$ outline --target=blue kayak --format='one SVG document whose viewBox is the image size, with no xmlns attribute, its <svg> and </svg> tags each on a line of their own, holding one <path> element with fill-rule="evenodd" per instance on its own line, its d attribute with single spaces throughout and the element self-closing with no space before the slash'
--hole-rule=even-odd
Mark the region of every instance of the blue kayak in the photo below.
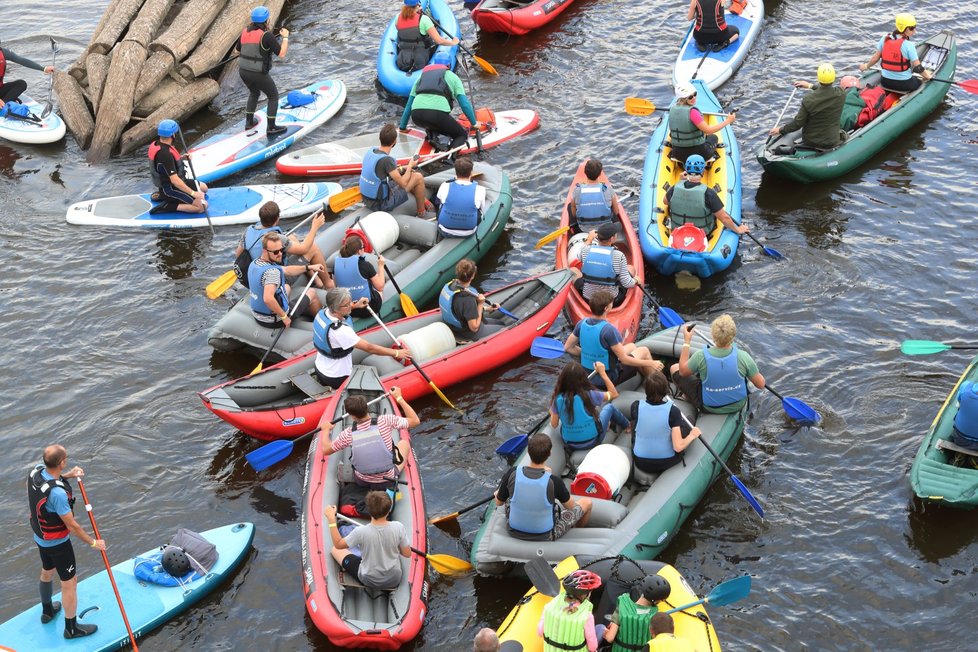
<svg viewBox="0 0 978 652">
<path fill-rule="evenodd" d="M 377 59 L 377 73 L 380 83 L 390 94 L 401 97 L 408 97 L 413 86 L 420 74 L 419 70 L 408 73 L 401 70 L 396 66 L 397 50 L 397 15 L 395 14 L 383 35 Z M 454 14 L 445 0 L 421 0 L 424 12 L 431 15 L 434 19 L 448 34 L 439 30 L 440 35 L 446 38 L 461 37 L 460 27 Z M 438 46 L 436 52 L 447 52 L 452 60 L 451 69 L 455 70 L 458 45 L 452 46 Z"/>
<path fill-rule="evenodd" d="M 182 586 L 161 586 L 140 581 L 133 575 L 134 559 L 113 565 L 112 570 L 131 627 L 137 639 L 178 615 L 222 584 L 239 566 L 250 549 L 254 534 L 254 524 L 239 523 L 199 533 L 217 547 L 219 557 L 208 574 Z M 21 652 L 44 650 L 50 652 L 64 650 L 70 651 L 99 652 L 122 649 L 130 643 L 107 573 L 103 571 L 78 582 L 78 619 L 80 623 L 98 625 L 98 631 L 87 637 L 68 640 L 63 638 L 64 621 L 63 613 L 47 624 L 40 624 L 41 608 L 38 604 L 0 625 L 0 649 Z M 153 549 L 140 556 L 149 556 L 157 550 Z M 60 600 L 60 593 L 53 600 Z"/>
</svg>

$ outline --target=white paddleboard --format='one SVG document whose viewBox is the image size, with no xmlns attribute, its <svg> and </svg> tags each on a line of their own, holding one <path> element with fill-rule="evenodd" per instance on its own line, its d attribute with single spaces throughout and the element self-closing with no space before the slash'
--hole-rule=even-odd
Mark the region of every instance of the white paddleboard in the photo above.
<svg viewBox="0 0 978 652">
<path fill-rule="evenodd" d="M 746 6 L 740 15 L 727 11 L 724 18 L 728 24 L 737 26 L 740 31 L 738 40 L 717 51 L 705 51 L 699 50 L 693 38 L 693 26 L 689 28 L 677 58 L 673 72 L 673 86 L 695 79 L 702 80 L 710 90 L 714 90 L 730 78 L 743 63 L 751 46 L 759 33 L 764 19 L 764 7 L 763 0 L 748 0 Z"/>
<path fill-rule="evenodd" d="M 45 106 L 25 95 L 21 95 L 21 102 L 31 111 L 31 118 L 16 118 L 8 116 L 0 117 L 0 138 L 13 142 L 33 144 L 45 144 L 59 141 L 65 136 L 66 126 L 62 118 L 52 111 L 45 118 L 39 118 Z"/>
</svg>

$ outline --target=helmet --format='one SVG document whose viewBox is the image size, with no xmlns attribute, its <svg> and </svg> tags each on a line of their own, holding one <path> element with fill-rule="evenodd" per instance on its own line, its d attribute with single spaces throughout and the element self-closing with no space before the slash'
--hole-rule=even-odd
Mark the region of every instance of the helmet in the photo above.
<svg viewBox="0 0 978 652">
<path fill-rule="evenodd" d="M 181 548 L 174 546 L 165 546 L 161 563 L 165 571 L 172 576 L 177 577 L 181 577 L 187 574 L 191 570 L 191 566 L 187 556 Z"/>
<path fill-rule="evenodd" d="M 267 22 L 270 16 L 270 13 L 268 8 L 264 6 L 258 6 L 253 9 L 251 13 L 251 21 L 254 23 L 259 24 Z"/>
<path fill-rule="evenodd" d="M 568 595 L 572 597 L 582 598 L 592 591 L 601 587 L 601 577 L 591 571 L 580 569 L 570 573 L 563 578 L 562 585 Z"/>
<path fill-rule="evenodd" d="M 859 86 L 859 80 L 856 76 L 848 75 L 841 78 L 840 83 L 840 88 L 845 89 L 856 87 L 857 89 Z"/>
<path fill-rule="evenodd" d="M 705 159 L 701 155 L 693 154 L 688 157 L 685 163 L 685 171 L 689 174 L 701 175 L 704 172 L 706 165 Z"/>
<path fill-rule="evenodd" d="M 686 99 L 695 95 L 697 92 L 694 86 L 689 83 L 680 83 L 675 88 L 675 94 L 678 99 Z"/>
<path fill-rule="evenodd" d="M 818 67 L 817 74 L 817 79 L 820 84 L 829 85 L 833 83 L 836 78 L 836 72 L 833 66 L 827 63 L 823 63 Z"/>
<path fill-rule="evenodd" d="M 420 0 L 404 0 L 403 4 L 406 6 L 412 7 L 417 6 L 420 4 Z"/>
<path fill-rule="evenodd" d="M 915 18 L 912 14 L 906 13 L 900 13 L 895 16 L 895 27 L 898 32 L 902 32 L 911 27 L 915 27 L 917 23 Z"/>
<path fill-rule="evenodd" d="M 649 575 L 640 581 L 638 588 L 641 595 L 651 602 L 654 603 L 667 598 L 671 592 L 671 588 L 669 582 L 664 577 L 657 575 Z"/>
<path fill-rule="evenodd" d="M 432 65 L 443 65 L 450 68 L 453 61 L 453 57 L 446 51 L 440 51 L 442 50 L 436 52 L 432 60 Z"/>
<path fill-rule="evenodd" d="M 158 135 L 162 137 L 171 137 L 179 131 L 179 126 L 177 122 L 171 119 L 165 119 L 158 124 Z"/>
</svg>

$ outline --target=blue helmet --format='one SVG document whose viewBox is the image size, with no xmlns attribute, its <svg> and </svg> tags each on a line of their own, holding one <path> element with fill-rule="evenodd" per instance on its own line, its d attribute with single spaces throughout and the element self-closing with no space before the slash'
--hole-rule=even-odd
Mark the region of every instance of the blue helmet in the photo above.
<svg viewBox="0 0 978 652">
<path fill-rule="evenodd" d="M 420 0 L 404 0 L 403 4 L 410 7 L 418 6 L 420 4 Z"/>
<path fill-rule="evenodd" d="M 161 137 L 173 137 L 179 130 L 179 126 L 177 122 L 171 119 L 165 119 L 158 124 L 158 135 Z"/>
<path fill-rule="evenodd" d="M 450 68 L 453 61 L 453 57 L 446 51 L 441 50 L 436 52 L 432 60 L 432 65 L 443 65 Z"/>
<path fill-rule="evenodd" d="M 685 163 L 685 171 L 689 174 L 701 175 L 704 172 L 706 165 L 705 159 L 701 155 L 693 154 L 688 157 Z"/>
<path fill-rule="evenodd" d="M 254 23 L 259 24 L 267 22 L 270 16 L 270 13 L 268 8 L 264 6 L 260 6 L 253 9 L 251 15 L 251 21 Z"/>
</svg>

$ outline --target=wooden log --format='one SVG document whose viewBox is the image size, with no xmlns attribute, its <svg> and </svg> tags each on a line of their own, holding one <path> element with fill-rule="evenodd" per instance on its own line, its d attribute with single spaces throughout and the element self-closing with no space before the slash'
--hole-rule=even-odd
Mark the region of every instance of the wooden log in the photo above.
<svg viewBox="0 0 978 652">
<path fill-rule="evenodd" d="M 87 56 L 91 53 L 93 44 L 109 19 L 113 14 L 122 0 L 110 0 L 97 25 L 92 34 L 92 38 L 87 46 L 72 65 L 68 68 L 67 72 L 80 82 L 85 78 L 86 72 L 86 62 Z"/>
<path fill-rule="evenodd" d="M 96 117 L 95 131 L 87 158 L 89 162 L 101 162 L 108 158 L 131 115 L 133 104 L 133 95 L 138 75 L 146 58 L 146 50 L 138 41 L 126 39 L 116 47 L 112 57 L 100 104 L 100 109 Z"/>
<path fill-rule="evenodd" d="M 130 26 L 123 41 L 136 41 L 148 51 L 149 46 L 170 10 L 174 0 L 145 0 L 144 4 Z"/>
<path fill-rule="evenodd" d="M 86 67 L 88 82 L 88 95 L 94 110 L 97 114 L 105 80 L 108 73 L 110 62 L 110 57 L 104 54 L 90 53 L 86 60 Z"/>
<path fill-rule="evenodd" d="M 158 84 L 153 90 L 138 101 L 133 110 L 133 115 L 144 118 L 159 109 L 175 91 L 175 89 L 184 89 L 187 85 L 181 78 L 180 82 L 168 77 Z"/>
<path fill-rule="evenodd" d="M 127 154 L 132 152 L 151 141 L 156 134 L 158 123 L 165 119 L 174 119 L 179 123 L 213 100 L 219 92 L 220 88 L 217 82 L 209 78 L 201 78 L 182 88 L 174 88 L 174 92 L 159 109 L 124 133 L 120 142 L 120 154 Z"/>
<path fill-rule="evenodd" d="M 239 61 L 236 59 L 223 68 L 218 79 L 221 85 L 222 89 L 230 89 L 237 80 L 240 85 L 238 73 L 239 67 Z M 263 3 L 269 10 L 270 15 L 268 24 L 274 26 L 278 19 L 284 4 L 284 0 L 267 0 Z M 276 56 L 273 55 L 273 61 Z"/>
<path fill-rule="evenodd" d="M 142 68 L 134 92 L 134 99 L 137 103 L 144 97 L 152 92 L 174 67 L 175 63 L 173 55 L 168 50 L 158 50 L 149 56 Z"/>
<path fill-rule="evenodd" d="M 253 0 L 229 0 L 224 8 L 189 58 L 181 64 L 177 72 L 188 82 L 200 76 L 224 59 L 235 43 L 239 40 L 241 32 L 249 22 L 251 11 L 257 3 Z"/>
<path fill-rule="evenodd" d="M 84 95 L 78 82 L 73 76 L 56 70 L 54 74 L 53 87 L 59 101 L 60 111 L 67 127 L 83 150 L 89 146 L 95 126 L 92 116 L 85 101 Z"/>
<path fill-rule="evenodd" d="M 90 47 L 90 51 L 107 55 L 116 44 L 135 18 L 142 7 L 144 0 L 119 0 L 110 4 L 108 18 L 93 37 Z"/>
</svg>

